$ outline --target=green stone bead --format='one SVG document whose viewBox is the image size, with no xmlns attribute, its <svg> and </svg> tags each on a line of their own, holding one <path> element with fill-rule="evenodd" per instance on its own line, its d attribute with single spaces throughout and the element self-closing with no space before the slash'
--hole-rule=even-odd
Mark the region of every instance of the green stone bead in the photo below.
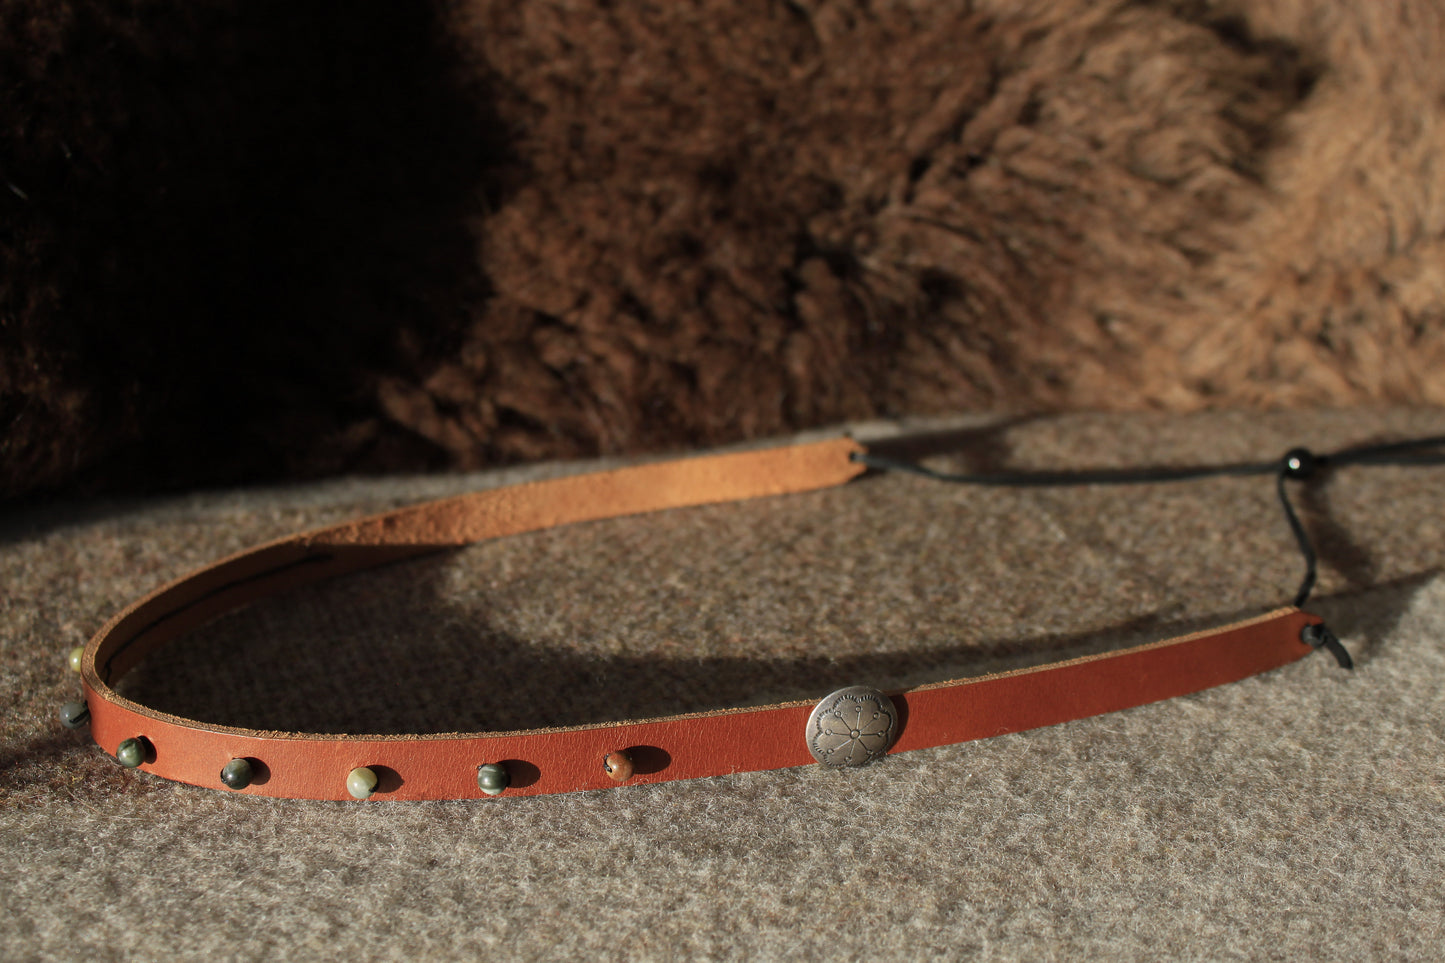
<svg viewBox="0 0 1445 963">
<path fill-rule="evenodd" d="M 226 786 L 234 790 L 243 790 L 250 785 L 254 777 L 253 769 L 249 761 L 244 758 L 236 758 L 227 763 L 220 772 L 220 780 Z"/>
<path fill-rule="evenodd" d="M 89 713 L 87 705 L 83 702 L 71 701 L 64 704 L 59 711 L 59 718 L 63 725 L 70 729 L 78 729 L 84 726 L 89 720 Z"/>
<path fill-rule="evenodd" d="M 80 672 L 84 651 L 84 646 L 79 646 L 70 650 L 68 657 L 68 664 L 71 670 L 76 672 Z"/>
<path fill-rule="evenodd" d="M 370 798 L 375 791 L 379 779 L 371 768 L 361 767 L 351 771 L 346 778 L 346 786 L 348 791 L 355 799 L 362 800 Z"/>
<path fill-rule="evenodd" d="M 144 744 L 140 738 L 129 738 L 120 743 L 116 753 L 116 759 L 123 766 L 127 768 L 136 768 L 144 762 L 146 753 Z"/>
<path fill-rule="evenodd" d="M 488 795 L 494 796 L 502 794 L 508 787 L 510 783 L 510 776 L 505 766 L 496 763 L 481 765 L 478 770 L 478 785 L 481 790 Z"/>
</svg>

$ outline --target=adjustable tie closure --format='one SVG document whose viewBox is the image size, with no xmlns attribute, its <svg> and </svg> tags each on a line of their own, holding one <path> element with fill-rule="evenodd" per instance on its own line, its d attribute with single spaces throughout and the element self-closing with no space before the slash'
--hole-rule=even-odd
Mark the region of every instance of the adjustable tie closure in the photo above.
<svg viewBox="0 0 1445 963">
<path fill-rule="evenodd" d="M 1380 444 L 1352 447 L 1328 454 L 1317 454 L 1304 447 L 1293 447 L 1276 461 L 1175 468 L 1159 467 L 1049 471 L 1009 471 L 977 474 L 939 472 L 920 464 L 859 451 L 850 457 L 875 470 L 909 473 L 945 483 L 999 487 L 1058 487 L 1082 485 L 1128 485 L 1186 481 L 1217 477 L 1239 477 L 1275 474 L 1277 496 L 1306 568 L 1291 605 L 1298 608 L 1307 602 L 1316 583 L 1318 562 L 1316 550 L 1290 499 L 1287 482 L 1311 482 L 1329 469 L 1350 465 L 1435 466 L 1445 464 L 1445 434 Z M 1324 624 L 1305 626 L 1300 640 L 1313 648 L 1328 651 L 1342 668 L 1353 669 L 1353 660 L 1339 639 Z"/>
</svg>

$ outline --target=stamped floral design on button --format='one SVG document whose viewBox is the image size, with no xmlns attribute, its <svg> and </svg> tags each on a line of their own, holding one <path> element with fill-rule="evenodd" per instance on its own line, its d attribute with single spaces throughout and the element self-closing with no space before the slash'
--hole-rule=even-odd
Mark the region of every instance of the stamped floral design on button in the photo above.
<svg viewBox="0 0 1445 963">
<path fill-rule="evenodd" d="M 807 733 L 809 751 L 821 765 L 839 768 L 865 765 L 886 754 L 897 734 L 898 714 L 891 700 L 880 691 L 866 686 L 852 686 L 834 692 L 818 703 L 809 718 Z"/>
</svg>

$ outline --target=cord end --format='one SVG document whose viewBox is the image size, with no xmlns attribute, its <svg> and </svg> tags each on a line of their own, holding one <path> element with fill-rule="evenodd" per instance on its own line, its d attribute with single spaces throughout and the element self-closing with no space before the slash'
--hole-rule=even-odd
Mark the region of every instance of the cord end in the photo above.
<svg viewBox="0 0 1445 963">
<path fill-rule="evenodd" d="M 1337 636 L 1323 624 L 1306 625 L 1301 631 L 1300 635 L 1301 641 L 1309 645 L 1316 650 L 1323 649 L 1329 652 L 1335 659 L 1340 667 L 1349 670 L 1354 668 L 1353 660 Z"/>
</svg>

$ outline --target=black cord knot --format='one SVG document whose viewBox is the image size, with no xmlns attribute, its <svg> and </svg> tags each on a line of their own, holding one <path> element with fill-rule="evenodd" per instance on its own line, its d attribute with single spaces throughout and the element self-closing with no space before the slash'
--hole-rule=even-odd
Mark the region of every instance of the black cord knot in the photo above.
<svg viewBox="0 0 1445 963">
<path fill-rule="evenodd" d="M 1281 463 L 1283 474 L 1289 478 L 1299 480 L 1307 479 L 1313 476 L 1321 465 L 1322 459 L 1306 448 L 1298 447 L 1290 450 L 1285 454 Z"/>
<path fill-rule="evenodd" d="M 1353 669 L 1353 660 L 1341 642 L 1323 623 L 1306 625 L 1300 632 L 1301 641 L 1309 645 L 1316 650 L 1323 649 L 1329 652 L 1335 659 L 1341 668 L 1348 669 Z"/>
</svg>

